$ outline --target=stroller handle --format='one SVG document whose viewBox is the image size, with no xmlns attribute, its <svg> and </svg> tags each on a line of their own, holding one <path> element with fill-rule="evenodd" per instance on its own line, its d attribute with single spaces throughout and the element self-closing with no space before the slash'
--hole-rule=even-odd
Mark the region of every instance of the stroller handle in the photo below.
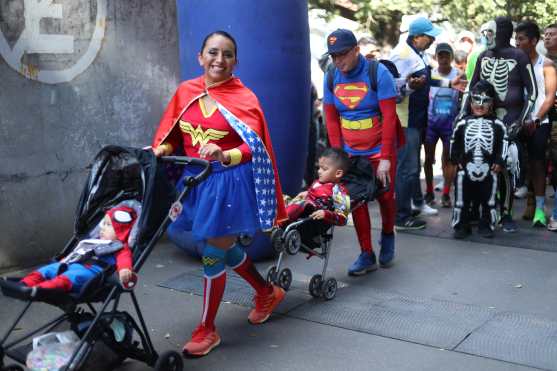
<svg viewBox="0 0 557 371">
<path fill-rule="evenodd" d="M 197 175 L 191 178 L 190 185 L 196 185 L 200 183 L 206 179 L 210 174 L 212 169 L 209 161 L 197 158 L 186 156 L 163 156 L 159 159 L 164 162 L 171 163 L 175 165 L 185 166 L 190 165 L 196 166 L 203 167 L 203 170 Z"/>
</svg>

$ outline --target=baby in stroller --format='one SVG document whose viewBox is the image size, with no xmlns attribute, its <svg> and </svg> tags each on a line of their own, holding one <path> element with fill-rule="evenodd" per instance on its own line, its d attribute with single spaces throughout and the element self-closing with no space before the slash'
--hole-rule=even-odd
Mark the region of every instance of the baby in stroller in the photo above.
<svg viewBox="0 0 557 371">
<path fill-rule="evenodd" d="M 45 289 L 53 289 L 65 292 L 79 293 L 85 284 L 102 272 L 104 267 L 115 264 L 121 284 L 127 288 L 133 287 L 134 279 L 132 268 L 132 252 L 127 242 L 137 217 L 136 211 L 128 206 L 118 206 L 110 209 L 106 212 L 98 230 L 93 231 L 92 237 L 99 237 L 97 238 L 84 239 L 79 242 L 74 250 L 60 261 L 49 264 L 34 271 L 23 278 L 21 282 L 29 287 L 39 287 Z"/>
<path fill-rule="evenodd" d="M 157 370 L 181 371 L 183 366 L 181 354 L 172 350 L 159 354 L 155 349 L 135 292 L 136 274 L 140 270 L 171 221 L 169 211 L 173 202 L 180 202 L 189 190 L 205 179 L 210 169 L 209 162 L 183 157 L 156 158 L 151 151 L 117 146 L 107 146 L 100 151 L 91 165 L 91 169 L 80 198 L 72 237 L 55 257 L 56 263 L 47 265 L 22 278 L 18 276 L 0 277 L 0 290 L 5 296 L 24 301 L 24 306 L 4 335 L 0 335 L 0 371 L 23 371 L 19 364 L 6 365 L 4 360 L 12 360 L 33 369 L 96 370 L 114 369 L 128 357 L 143 362 Z M 165 162 L 181 166 L 197 165 L 206 169 L 197 176 L 191 178 L 178 198 L 167 178 L 164 168 Z M 53 305 L 63 312 L 37 328 L 19 325 L 35 303 Z M 126 308 L 122 302 L 124 297 L 128 298 Z"/>
<path fill-rule="evenodd" d="M 288 219 L 281 227 L 273 230 L 271 237 L 272 245 L 280 254 L 276 265 L 270 268 L 267 275 L 267 279 L 278 284 L 286 290 L 290 287 L 292 276 L 290 269 L 286 268 L 279 271 L 285 250 L 289 255 L 295 255 L 300 249 L 312 256 L 317 256 L 324 260 L 323 274 L 312 276 L 309 289 L 311 295 L 315 297 L 323 297 L 329 300 L 335 296 L 337 284 L 334 278 L 325 279 L 325 275 L 330 251 L 329 246 L 332 239 L 332 226 L 336 225 L 341 226 L 345 225 L 350 211 L 350 199 L 347 189 L 341 184 L 341 180 L 348 170 L 351 163 L 349 157 L 343 150 L 335 148 L 326 148 L 319 158 L 318 179 L 313 182 L 307 191 L 302 192 L 292 199 L 286 199 Z"/>
</svg>

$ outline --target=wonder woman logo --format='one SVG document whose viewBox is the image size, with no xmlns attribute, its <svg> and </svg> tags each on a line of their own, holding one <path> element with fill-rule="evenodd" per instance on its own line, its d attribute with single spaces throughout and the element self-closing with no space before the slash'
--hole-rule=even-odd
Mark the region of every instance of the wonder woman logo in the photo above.
<svg viewBox="0 0 557 371">
<path fill-rule="evenodd" d="M 358 106 L 360 102 L 364 99 L 368 91 L 368 87 L 365 82 L 358 82 L 354 83 L 349 83 L 337 84 L 334 90 L 335 96 L 346 106 L 350 109 L 353 109 Z"/>
<path fill-rule="evenodd" d="M 213 266 L 219 262 L 220 261 L 218 258 L 214 258 L 207 256 L 206 256 L 202 258 L 202 262 L 204 266 Z"/>
<path fill-rule="evenodd" d="M 228 133 L 228 131 L 222 131 L 210 128 L 203 132 L 203 128 L 199 124 L 195 129 L 191 123 L 180 120 L 179 123 L 180 129 L 185 133 L 190 135 L 192 142 L 193 147 L 199 142 L 201 146 L 207 144 L 211 140 L 218 140 L 224 138 Z"/>
</svg>

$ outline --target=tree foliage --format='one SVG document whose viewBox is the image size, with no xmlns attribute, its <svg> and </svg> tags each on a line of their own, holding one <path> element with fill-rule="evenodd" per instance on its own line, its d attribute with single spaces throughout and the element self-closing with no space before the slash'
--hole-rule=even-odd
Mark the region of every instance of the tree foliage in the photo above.
<svg viewBox="0 0 557 371">
<path fill-rule="evenodd" d="M 557 21 L 557 1 L 535 0 L 394 0 L 309 0 L 310 8 L 319 8 L 324 9 L 330 14 L 341 14 L 345 16 L 350 16 L 361 24 L 363 28 L 370 31 L 379 41 L 384 43 L 395 44 L 398 39 L 398 32 L 403 14 L 427 13 L 433 22 L 448 21 L 455 29 L 477 31 L 480 25 L 500 15 L 507 15 L 517 22 L 527 19 L 534 20 L 542 27 Z M 352 4 L 351 10 L 338 4 Z"/>
</svg>

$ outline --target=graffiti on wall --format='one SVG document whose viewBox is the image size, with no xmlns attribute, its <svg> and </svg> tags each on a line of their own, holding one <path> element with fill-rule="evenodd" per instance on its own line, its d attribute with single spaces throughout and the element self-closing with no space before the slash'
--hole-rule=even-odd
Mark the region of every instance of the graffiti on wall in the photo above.
<svg viewBox="0 0 557 371">
<path fill-rule="evenodd" d="M 0 54 L 9 66 L 27 78 L 49 84 L 54 84 L 71 81 L 90 66 L 100 50 L 105 33 L 106 19 L 106 0 L 59 0 L 55 3 L 51 0 L 0 0 Z"/>
</svg>

